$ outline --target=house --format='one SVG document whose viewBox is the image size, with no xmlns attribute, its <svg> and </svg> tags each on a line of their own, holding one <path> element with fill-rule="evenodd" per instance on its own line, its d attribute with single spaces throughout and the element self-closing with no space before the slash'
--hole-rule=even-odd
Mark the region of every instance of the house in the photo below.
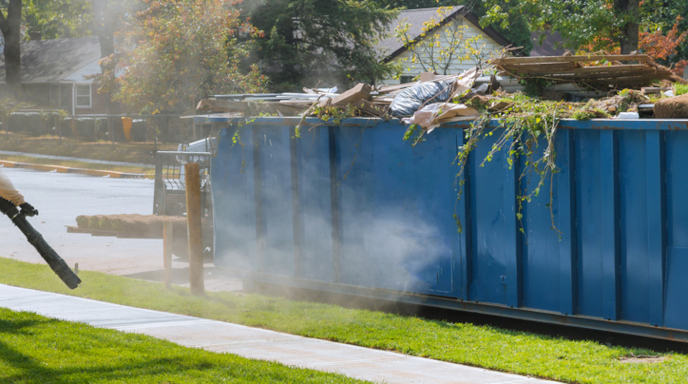
<svg viewBox="0 0 688 384">
<path fill-rule="evenodd" d="M 442 36 L 446 36 L 447 29 L 458 25 L 463 26 L 463 31 L 466 37 L 481 36 L 479 44 L 484 46 L 484 52 L 497 52 L 503 47 L 512 45 L 510 41 L 494 29 L 490 27 L 484 28 L 480 27 L 479 18 L 470 12 L 463 6 L 414 9 L 401 11 L 396 21 L 392 22 L 389 31 L 388 37 L 380 41 L 376 47 L 383 53 L 385 62 L 399 62 L 404 70 L 400 80 L 390 79 L 383 80 L 384 84 L 396 84 L 408 82 L 424 71 L 421 65 L 412 63 L 413 52 L 396 38 L 395 33 L 398 26 L 406 22 L 410 24 L 407 35 L 413 38 L 413 42 L 428 38 L 428 35 L 435 34 Z M 477 63 L 471 59 L 464 61 L 452 61 L 446 73 L 458 73 L 464 70 L 474 67 Z M 422 31 L 424 23 L 435 20 L 439 24 L 423 36 Z M 446 46 L 451 43 L 444 37 L 439 41 Z"/>
<path fill-rule="evenodd" d="M 41 107 L 65 109 L 71 115 L 101 114 L 106 112 L 104 107 L 105 95 L 99 95 L 93 87 L 93 81 L 89 76 L 101 73 L 101 68 L 98 62 L 101 57 L 100 43 L 98 37 L 89 37 L 46 40 L 42 40 L 38 39 L 22 42 L 21 46 L 22 64 L 22 89 L 27 99 Z M 4 56 L 0 56 L 0 96 L 4 96 L 8 92 L 5 80 L 5 73 Z"/>
<path fill-rule="evenodd" d="M 563 47 L 564 40 L 559 32 L 545 31 L 540 32 L 531 32 L 531 40 L 533 43 L 533 47 L 530 52 L 530 56 L 561 56 L 568 50 Z"/>
</svg>

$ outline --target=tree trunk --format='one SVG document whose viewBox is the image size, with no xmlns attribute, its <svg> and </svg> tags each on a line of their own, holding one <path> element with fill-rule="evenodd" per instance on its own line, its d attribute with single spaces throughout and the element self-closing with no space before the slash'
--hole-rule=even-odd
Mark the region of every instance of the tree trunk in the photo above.
<svg viewBox="0 0 688 384">
<path fill-rule="evenodd" d="M 639 0 L 615 0 L 614 4 L 619 16 L 627 19 L 625 25 L 622 27 L 623 31 L 623 35 L 620 40 L 621 54 L 627 54 L 638 50 L 639 38 Z"/>
<path fill-rule="evenodd" d="M 108 13 L 108 0 L 91 0 L 94 17 L 95 28 L 99 38 L 101 53 L 101 59 L 114 54 L 114 28 L 115 16 L 111 9 Z M 108 118 L 109 124 L 113 124 L 110 133 L 113 135 L 112 140 L 123 140 L 123 135 L 122 124 L 121 120 L 118 116 L 117 118 Z M 107 115 L 119 115 L 121 111 L 119 103 L 112 102 L 112 93 L 106 93 L 104 102 Z M 103 73 L 110 71 L 114 73 L 117 62 L 111 59 L 109 66 L 105 64 L 101 64 L 101 69 Z"/>
<path fill-rule="evenodd" d="M 4 40 L 5 72 L 7 85 L 13 94 L 18 98 L 21 88 L 21 60 L 20 39 L 21 35 L 20 30 L 21 24 L 22 0 L 10 0 L 6 18 L 0 11 L 0 30 L 3 34 Z"/>
<path fill-rule="evenodd" d="M 106 57 L 114 53 L 114 48 L 113 37 L 114 33 L 113 24 L 114 14 L 108 14 L 108 0 L 91 0 L 92 7 L 94 14 L 94 20 L 96 31 L 98 35 L 101 49 L 101 57 Z"/>
</svg>

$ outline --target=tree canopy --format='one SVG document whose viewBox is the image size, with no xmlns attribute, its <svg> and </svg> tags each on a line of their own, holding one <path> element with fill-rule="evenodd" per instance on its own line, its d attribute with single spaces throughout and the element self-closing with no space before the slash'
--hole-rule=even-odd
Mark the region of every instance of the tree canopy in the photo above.
<svg viewBox="0 0 688 384">
<path fill-rule="evenodd" d="M 592 52 L 602 50 L 612 53 L 628 53 L 639 50 L 650 55 L 661 63 L 667 65 L 675 65 L 681 70 L 688 62 L 688 44 L 684 33 L 688 28 L 688 22 L 681 17 L 688 12 L 688 0 L 572 0 L 566 1 L 548 0 L 487 0 L 483 3 L 487 10 L 481 22 L 485 25 L 499 25 L 505 28 L 511 28 L 510 20 L 515 15 L 525 15 L 531 29 L 535 31 L 549 30 L 558 32 L 564 38 L 564 47 L 577 51 Z"/>
<path fill-rule="evenodd" d="M 574 48 L 594 42 L 596 38 L 602 36 L 609 37 L 621 46 L 621 50 L 626 53 L 637 48 L 638 34 L 638 24 L 640 20 L 640 15 L 638 11 L 638 0 L 571 0 L 567 1 L 551 0 L 520 0 L 516 1 L 496 0 L 485 0 L 484 5 L 486 11 L 481 23 L 488 24 L 496 24 L 503 28 L 509 28 L 511 19 L 515 15 L 524 15 L 532 31 L 552 30 L 560 33 L 564 39 L 566 47 Z"/>
<path fill-rule="evenodd" d="M 299 89 L 304 86 L 328 85 L 353 81 L 364 81 L 373 82 L 391 71 L 388 65 L 381 62 L 381 56 L 375 49 L 376 43 L 387 30 L 389 24 L 395 19 L 397 12 L 380 6 L 372 0 L 264 0 L 260 3 L 252 2 L 245 2 L 243 7 L 245 14 L 251 17 L 251 21 L 256 28 L 263 31 L 264 35 L 257 39 L 257 48 L 254 52 L 255 57 L 259 60 L 261 71 L 269 75 L 273 83 L 272 88 L 278 90 Z"/>
<path fill-rule="evenodd" d="M 28 39 L 30 32 L 41 32 L 43 39 L 53 39 L 89 36 L 94 33 L 93 16 L 90 0 L 24 0 L 23 7 L 23 22 L 25 30 L 28 32 L 23 38 Z"/>
<path fill-rule="evenodd" d="M 257 31 L 239 15 L 236 1 L 224 0 L 143 0 L 145 6 L 143 10 L 132 15 L 125 28 L 120 30 L 116 53 L 108 59 L 119 59 L 115 71 L 122 74 L 115 79 L 113 72 L 106 74 L 105 78 L 115 85 L 113 97 L 136 111 L 147 113 L 175 112 L 182 113 L 192 111 L 194 101 L 211 94 L 261 91 L 265 80 L 254 65 L 247 74 L 239 71 L 239 59 L 246 56 L 246 48 L 238 41 L 243 37 L 258 36 Z"/>
</svg>

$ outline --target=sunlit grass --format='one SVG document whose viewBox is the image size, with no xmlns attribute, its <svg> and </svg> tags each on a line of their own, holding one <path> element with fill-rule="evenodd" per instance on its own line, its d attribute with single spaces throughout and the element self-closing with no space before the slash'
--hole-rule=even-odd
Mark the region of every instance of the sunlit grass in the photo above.
<svg viewBox="0 0 688 384">
<path fill-rule="evenodd" d="M 675 353 L 662 354 L 647 350 L 609 346 L 591 341 L 575 341 L 529 333 L 468 324 L 437 321 L 373 311 L 349 309 L 333 305 L 293 301 L 281 298 L 225 292 L 209 293 L 207 297 L 192 296 L 187 289 L 178 287 L 168 290 L 161 284 L 83 271 L 80 275 L 84 283 L 74 291 L 69 291 L 52 273 L 47 266 L 31 264 L 0 258 L 0 283 L 79 296 L 126 305 L 201 317 L 385 350 L 393 350 L 413 355 L 573 383 L 685 383 L 688 376 L 688 356 Z M 627 363 L 620 359 L 633 355 L 661 355 L 665 360 L 655 363 Z"/>
<path fill-rule="evenodd" d="M 153 150 L 176 150 L 178 144 L 165 144 L 148 142 L 144 143 L 115 143 L 104 141 L 90 142 L 77 140 L 69 138 L 60 138 L 56 136 L 47 136 L 33 137 L 10 133 L 0 132 L 0 150 L 27 153 L 101 160 L 149 164 L 154 164 Z"/>
<path fill-rule="evenodd" d="M 0 308 L 0 383 L 169 383 L 359 383 L 363 382 L 338 375 L 304 369 L 290 368 L 277 363 L 252 360 L 228 354 L 220 354 L 184 347 L 165 341 L 146 336 L 96 328 L 83 324 L 60 321 L 24 312 L 15 312 Z"/>
</svg>

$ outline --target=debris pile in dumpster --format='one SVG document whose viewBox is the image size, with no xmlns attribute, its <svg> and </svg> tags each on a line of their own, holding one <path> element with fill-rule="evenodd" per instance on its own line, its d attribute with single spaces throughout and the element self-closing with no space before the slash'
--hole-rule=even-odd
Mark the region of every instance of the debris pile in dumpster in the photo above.
<svg viewBox="0 0 688 384">
<path fill-rule="evenodd" d="M 418 81 L 404 84 L 375 86 L 361 83 L 342 93 L 336 88 L 303 88 L 304 93 L 284 93 L 241 95 L 217 95 L 201 100 L 197 107 L 198 112 L 235 113 L 239 116 L 311 116 L 338 121 L 345 117 L 401 118 L 406 124 L 416 125 L 429 132 L 443 123 L 474 119 L 486 115 L 498 118 L 526 112 L 523 108 L 524 101 L 547 104 L 557 118 L 589 119 L 594 118 L 630 118 L 653 117 L 655 101 L 672 111 L 660 115 L 675 118 L 688 118 L 688 99 L 672 98 L 670 102 L 663 100 L 682 93 L 674 89 L 674 84 L 686 85 L 686 81 L 674 74 L 671 70 L 656 63 L 649 56 L 640 54 L 624 55 L 595 54 L 574 56 L 567 52 L 564 56 L 548 57 L 500 57 L 482 68 L 477 67 L 455 75 L 438 75 L 434 73 L 422 73 Z"/>
</svg>

